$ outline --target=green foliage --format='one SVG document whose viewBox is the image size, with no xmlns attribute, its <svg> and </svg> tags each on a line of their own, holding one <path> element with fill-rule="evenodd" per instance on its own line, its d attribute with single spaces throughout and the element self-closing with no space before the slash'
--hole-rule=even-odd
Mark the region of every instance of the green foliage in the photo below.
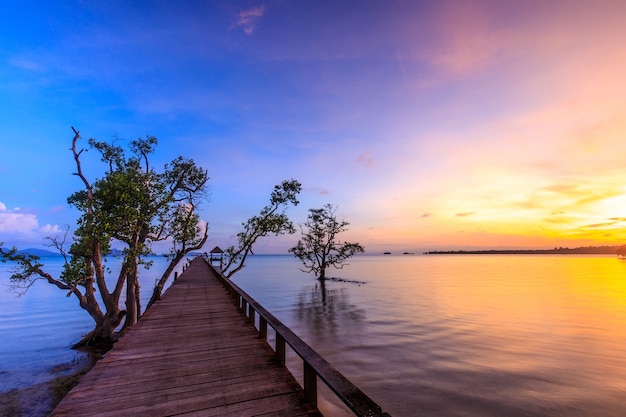
<svg viewBox="0 0 626 417">
<path fill-rule="evenodd" d="M 36 257 L 18 254 L 16 249 L 8 250 L 0 249 L 1 260 L 15 262 L 17 266 L 12 281 L 28 289 L 37 279 L 44 279 L 62 289 L 69 290 L 68 296 L 74 294 L 96 323 L 95 327 L 80 343 L 89 342 L 91 338 L 109 338 L 122 319 L 126 317 L 125 329 L 134 324 L 140 315 L 138 272 L 138 265 L 150 266 L 145 257 L 152 253 L 152 243 L 164 240 L 172 241 L 172 264 L 167 268 L 170 273 L 187 252 L 205 243 L 208 230 L 205 223 L 200 221 L 197 211 L 198 204 L 206 198 L 206 184 L 209 178 L 207 172 L 196 165 L 193 160 L 177 157 L 159 172 L 150 165 L 150 157 L 159 142 L 151 136 L 131 142 L 127 153 L 122 147 L 93 139 L 89 140 L 89 146 L 99 152 L 101 159 L 107 166 L 102 177 L 91 181 L 83 173 L 80 157 L 83 151 L 76 148 L 80 133 L 74 129 L 72 148 L 78 176 L 85 187 L 70 195 L 67 201 L 80 212 L 72 243 L 67 254 L 64 248 L 65 239 L 49 238 L 65 259 L 64 269 L 58 279 L 46 273 Z M 105 256 L 109 253 L 113 242 L 123 245 L 124 257 L 121 270 L 116 280 L 106 279 Z M 126 311 L 120 309 L 119 303 L 123 288 L 126 288 Z M 164 276 L 159 284 L 161 289 L 168 276 Z M 101 297 L 95 296 L 97 289 Z M 104 305 L 104 311 L 100 306 L 101 301 Z"/>
<path fill-rule="evenodd" d="M 324 280 L 327 267 L 332 266 L 338 269 L 343 268 L 346 260 L 355 254 L 364 252 L 364 248 L 359 243 L 343 242 L 337 241 L 337 235 L 347 230 L 348 222 L 344 220 L 338 221 L 335 216 L 336 208 L 329 204 L 320 209 L 310 209 L 309 214 L 302 230 L 302 239 L 298 241 L 297 245 L 288 250 L 300 259 L 305 267 L 304 272 L 314 272 L 318 279 Z"/>
<path fill-rule="evenodd" d="M 237 234 L 238 244 L 227 248 L 224 252 L 227 259 L 223 272 L 227 277 L 231 277 L 235 273 L 243 268 L 245 264 L 245 259 L 252 250 L 254 244 L 258 238 L 271 234 L 277 235 L 288 234 L 292 234 L 296 231 L 294 226 L 285 213 L 285 211 L 289 204 L 296 206 L 299 204 L 297 197 L 301 190 L 301 184 L 296 180 L 292 179 L 283 181 L 281 184 L 275 186 L 270 196 L 270 203 L 261 210 L 259 214 L 252 217 L 242 224 L 244 230 Z"/>
<path fill-rule="evenodd" d="M 61 274 L 61 280 L 67 284 L 74 285 L 79 285 L 84 287 L 89 280 L 93 280 L 93 274 L 91 266 L 88 261 L 88 258 L 83 256 L 73 256 L 65 266 Z"/>
</svg>

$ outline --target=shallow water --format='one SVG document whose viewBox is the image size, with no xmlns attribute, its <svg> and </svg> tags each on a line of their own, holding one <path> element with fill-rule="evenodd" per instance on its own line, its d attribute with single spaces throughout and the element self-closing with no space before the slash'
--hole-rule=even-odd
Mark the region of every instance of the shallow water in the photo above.
<svg viewBox="0 0 626 417">
<path fill-rule="evenodd" d="M 609 256 L 511 255 L 432 255 L 428 256 L 359 256 L 341 271 L 331 270 L 329 275 L 366 283 L 328 282 L 323 292 L 313 277 L 299 271 L 299 263 L 291 256 L 255 256 L 233 279 L 284 322 L 393 416 L 626 416 L 626 262 Z M 76 302 L 49 285 L 41 283 L 20 300 L 0 289 L 0 392 L 51 378 L 51 367 L 79 359 L 81 354 L 68 348 L 92 327 L 88 317 L 76 306 Z M 155 278 L 146 278 L 142 288 L 147 296 Z M 335 406 L 325 403 L 329 397 L 326 393 L 320 402 L 328 410 Z M 155 265 L 151 272 L 156 275 L 160 265 Z"/>
<path fill-rule="evenodd" d="M 448 255 L 425 256 L 365 256 L 354 259 L 351 264 L 333 275 L 346 279 L 367 282 L 363 285 L 334 282 L 328 283 L 325 296 L 312 277 L 299 273 L 297 262 L 286 258 L 269 262 L 257 258 L 235 280 L 294 330 L 393 416 L 626 416 L 626 261 L 604 256 Z"/>
<path fill-rule="evenodd" d="M 13 390 L 11 396 L 20 398 L 18 402 L 23 404 L 22 412 L 14 411 L 9 415 L 36 415 L 28 401 L 47 402 L 37 391 L 29 388 L 46 386 L 60 377 L 66 377 L 88 366 L 91 360 L 85 352 L 71 349 L 72 344 L 78 342 L 83 335 L 93 328 L 93 322 L 86 312 L 79 307 L 75 297 L 66 297 L 66 292 L 42 281 L 38 282 L 30 288 L 26 294 L 18 296 L 16 292 L 9 290 L 9 278 L 15 266 L 0 263 L 0 346 L 0 396 Z M 142 288 L 142 302 L 145 307 L 155 281 L 165 269 L 166 262 L 163 258 L 155 257 L 153 267 L 149 270 L 143 270 L 141 278 Z M 41 258 L 46 271 L 57 277 L 62 267 L 62 257 Z M 107 263 L 114 273 L 119 270 L 119 260 L 112 259 Z M 38 413 L 46 404 L 36 408 Z"/>
</svg>

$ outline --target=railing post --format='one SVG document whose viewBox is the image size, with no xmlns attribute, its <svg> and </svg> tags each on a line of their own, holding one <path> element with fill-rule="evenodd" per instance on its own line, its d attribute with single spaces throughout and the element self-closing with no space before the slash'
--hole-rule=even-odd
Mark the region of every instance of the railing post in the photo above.
<svg viewBox="0 0 626 417">
<path fill-rule="evenodd" d="M 178 278 L 178 271 L 175 271 L 174 274 L 174 280 L 175 282 Z"/>
<path fill-rule="evenodd" d="M 252 305 L 248 304 L 248 321 L 251 322 L 254 326 L 255 322 L 255 314 L 256 312 Z"/>
<path fill-rule="evenodd" d="M 304 398 L 305 402 L 310 403 L 317 404 L 317 375 L 315 371 L 308 362 L 303 360 L 304 368 L 303 383 L 304 387 Z"/>
<path fill-rule="evenodd" d="M 265 340 L 267 340 L 267 320 L 261 315 L 259 315 L 259 337 Z"/>
<path fill-rule="evenodd" d="M 287 364 L 286 363 L 286 349 L 285 340 L 283 336 L 278 333 L 276 333 L 276 347 L 275 351 L 276 359 L 283 365 Z"/>
<path fill-rule="evenodd" d="M 380 407 L 336 370 L 317 353 L 282 323 L 235 284 L 226 279 L 220 278 L 226 288 L 233 298 L 233 302 L 239 311 L 244 313 L 248 321 L 255 323 L 257 314 L 259 318 L 259 337 L 270 343 L 267 339 L 268 325 L 274 329 L 275 335 L 275 360 L 283 366 L 286 366 L 286 344 L 303 360 L 303 401 L 317 405 L 317 389 L 318 379 L 323 381 L 346 406 L 351 409 L 356 416 L 391 417 L 382 411 Z M 217 276 L 224 277 L 220 271 L 215 270 Z"/>
</svg>

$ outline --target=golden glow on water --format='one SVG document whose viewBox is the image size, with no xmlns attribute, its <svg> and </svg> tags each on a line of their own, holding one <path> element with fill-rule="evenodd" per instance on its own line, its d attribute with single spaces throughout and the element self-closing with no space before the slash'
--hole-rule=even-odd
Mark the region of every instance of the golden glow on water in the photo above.
<svg viewBox="0 0 626 417">
<path fill-rule="evenodd" d="M 386 383 L 402 394 L 388 405 L 399 415 L 409 415 L 417 407 L 431 408 L 438 415 L 459 415 L 459 409 L 465 409 L 465 415 L 569 415 L 574 408 L 580 416 L 617 416 L 626 411 L 626 351 L 626 262 L 611 257 L 525 256 L 456 256 L 397 257 L 382 261 L 355 262 L 344 276 L 369 278 L 370 283 L 356 290 L 350 289 L 352 303 L 367 305 L 369 326 L 361 326 L 370 336 L 368 343 L 387 344 L 379 354 L 381 379 L 393 375 Z M 353 346 L 351 362 L 358 351 L 363 351 L 362 361 L 374 360 L 367 348 Z"/>
</svg>

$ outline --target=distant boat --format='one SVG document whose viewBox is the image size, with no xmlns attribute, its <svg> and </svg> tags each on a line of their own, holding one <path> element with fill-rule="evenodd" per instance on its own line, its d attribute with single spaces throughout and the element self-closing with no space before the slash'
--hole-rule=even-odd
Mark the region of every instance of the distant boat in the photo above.
<svg viewBox="0 0 626 417">
<path fill-rule="evenodd" d="M 385 252 L 382 254 L 386 255 L 390 255 L 392 253 L 390 252 Z"/>
</svg>

